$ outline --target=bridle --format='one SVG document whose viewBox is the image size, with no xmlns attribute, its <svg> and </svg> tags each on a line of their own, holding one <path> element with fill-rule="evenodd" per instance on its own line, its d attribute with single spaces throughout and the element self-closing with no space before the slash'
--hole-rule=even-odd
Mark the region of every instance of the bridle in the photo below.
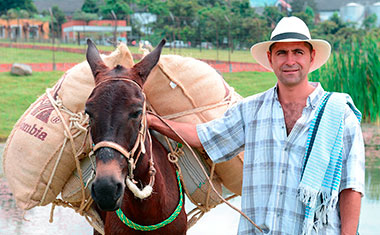
<svg viewBox="0 0 380 235">
<path fill-rule="evenodd" d="M 127 159 L 129 171 L 129 174 L 126 178 L 126 185 L 137 198 L 144 199 L 150 196 L 153 190 L 153 187 L 155 180 L 156 169 L 154 167 L 152 148 L 152 141 L 151 136 L 147 128 L 146 105 L 146 97 L 140 85 L 134 81 L 124 77 L 119 77 L 115 79 L 110 79 L 100 82 L 97 86 L 101 85 L 103 83 L 111 81 L 122 81 L 129 82 L 136 85 L 141 91 L 144 97 L 143 110 L 139 132 L 134 145 L 131 151 L 127 151 L 123 146 L 111 141 L 101 141 L 93 146 L 92 153 L 94 154 L 96 150 L 106 147 L 111 148 L 119 152 Z M 183 209 L 183 201 L 184 201 L 181 182 L 179 172 L 176 171 L 180 197 L 178 205 L 172 214 L 166 219 L 158 224 L 150 225 L 139 225 L 128 219 L 124 214 L 120 208 L 116 212 L 117 215 L 122 222 L 129 227 L 135 230 L 146 231 L 152 231 L 161 228 L 174 221 Z M 137 182 L 133 178 L 133 171 L 136 167 L 138 160 L 141 155 L 147 153 L 144 145 L 147 134 L 150 142 L 150 150 L 151 156 L 149 162 L 149 174 L 150 178 L 149 183 L 141 190 L 136 186 Z M 134 160 L 134 158 L 137 148 L 141 147 Z M 90 140 L 92 141 L 91 133 L 90 135 Z"/>
<path fill-rule="evenodd" d="M 104 83 L 112 81 L 123 81 L 131 83 L 137 86 L 140 90 L 144 97 L 143 109 L 142 118 L 140 124 L 140 128 L 134 145 L 130 151 L 128 151 L 122 146 L 115 142 L 111 141 L 101 141 L 93 145 L 92 152 L 94 153 L 101 148 L 105 147 L 114 149 L 124 156 L 127 160 L 129 173 L 126 179 L 126 183 L 127 187 L 131 190 L 136 197 L 143 199 L 148 197 L 152 192 L 153 187 L 155 180 L 156 169 L 154 167 L 153 157 L 152 154 L 149 163 L 149 171 L 148 173 L 150 177 L 149 183 L 141 191 L 136 185 L 137 183 L 134 179 L 133 172 L 139 159 L 140 155 L 146 153 L 145 144 L 147 134 L 150 141 L 150 153 L 152 153 L 152 145 L 151 137 L 149 131 L 147 131 L 146 104 L 146 97 L 143 91 L 141 86 L 136 82 L 130 79 L 122 77 L 117 77 L 119 78 L 110 79 L 100 82 L 97 87 Z M 136 150 L 140 147 L 139 151 L 136 153 Z M 90 140 L 92 141 L 91 133 L 90 135 Z M 132 157 L 136 154 L 135 159 Z"/>
</svg>

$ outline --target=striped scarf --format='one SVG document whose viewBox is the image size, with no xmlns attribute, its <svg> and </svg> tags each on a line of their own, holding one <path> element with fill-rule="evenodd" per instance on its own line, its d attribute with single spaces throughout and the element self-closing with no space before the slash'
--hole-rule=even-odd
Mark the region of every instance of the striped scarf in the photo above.
<svg viewBox="0 0 380 235">
<path fill-rule="evenodd" d="M 361 114 L 354 105 L 349 95 L 340 93 L 326 93 L 323 97 L 316 116 L 311 123 L 309 133 L 304 161 L 304 166 L 298 190 L 298 197 L 305 205 L 305 216 L 303 228 L 303 234 L 310 234 L 313 228 L 317 231 L 329 222 L 327 216 L 329 211 L 335 209 L 338 201 L 339 188 L 341 179 L 343 140 L 343 123 L 346 104 L 352 109 L 360 122 L 361 118 Z"/>
</svg>

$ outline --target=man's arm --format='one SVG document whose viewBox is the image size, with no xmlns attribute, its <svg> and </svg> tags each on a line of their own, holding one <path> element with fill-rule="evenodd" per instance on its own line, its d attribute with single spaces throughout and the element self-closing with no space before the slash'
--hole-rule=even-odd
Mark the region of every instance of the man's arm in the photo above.
<svg viewBox="0 0 380 235">
<path fill-rule="evenodd" d="M 168 120 L 164 120 L 192 147 L 198 148 L 202 148 L 203 147 L 199 139 L 196 128 L 196 124 L 188 123 L 182 123 Z M 155 116 L 151 114 L 147 113 L 147 120 L 149 128 L 153 129 L 170 138 L 178 142 L 182 142 L 182 141 L 171 129 Z"/>
<path fill-rule="evenodd" d="M 361 203 L 361 193 L 355 191 L 351 189 L 345 189 L 340 193 L 339 198 L 339 202 L 341 221 L 341 235 L 355 235 L 357 232 L 357 228 L 359 220 Z"/>
</svg>

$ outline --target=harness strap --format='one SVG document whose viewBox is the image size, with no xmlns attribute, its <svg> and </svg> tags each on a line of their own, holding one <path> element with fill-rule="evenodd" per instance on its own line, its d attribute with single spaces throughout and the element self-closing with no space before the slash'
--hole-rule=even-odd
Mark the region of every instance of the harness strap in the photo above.
<svg viewBox="0 0 380 235">
<path fill-rule="evenodd" d="M 117 150 L 119 152 L 128 159 L 131 157 L 131 153 L 126 150 L 125 148 L 118 144 L 114 142 L 108 141 L 102 141 L 98 143 L 93 147 L 93 150 L 94 152 L 99 149 L 104 147 L 108 147 Z"/>
<path fill-rule="evenodd" d="M 157 224 L 153 225 L 148 225 L 146 226 L 135 223 L 127 218 L 124 214 L 121 209 L 117 209 L 116 213 L 119 218 L 124 224 L 133 229 L 141 231 L 153 231 L 163 227 L 172 222 L 177 218 L 181 211 L 183 206 L 183 195 L 181 182 L 179 173 L 177 170 L 176 173 L 179 187 L 180 197 L 179 202 L 176 208 L 172 214 L 165 220 Z"/>
</svg>

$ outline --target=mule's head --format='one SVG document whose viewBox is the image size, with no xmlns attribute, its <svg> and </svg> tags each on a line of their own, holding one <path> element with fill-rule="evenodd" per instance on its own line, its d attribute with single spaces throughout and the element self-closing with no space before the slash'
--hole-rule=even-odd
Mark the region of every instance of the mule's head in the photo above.
<svg viewBox="0 0 380 235">
<path fill-rule="evenodd" d="M 90 117 L 90 127 L 92 139 L 94 144 L 104 141 L 115 143 L 128 152 L 132 149 L 135 143 L 140 129 L 143 112 L 144 97 L 141 89 L 151 70 L 158 62 L 164 42 L 166 41 L 162 40 L 155 50 L 146 56 L 141 61 L 131 68 L 125 68 L 119 65 L 114 68 L 108 68 L 102 60 L 96 47 L 92 41 L 88 40 L 88 47 L 86 56 L 95 80 L 95 87 L 88 99 L 86 103 L 85 111 Z M 125 156 L 119 151 L 113 148 L 107 147 L 101 147 L 95 150 L 96 160 L 96 176 L 91 189 L 92 197 L 100 209 L 110 211 L 116 210 L 120 207 L 125 187 L 125 179 L 128 173 L 128 162 Z"/>
</svg>

